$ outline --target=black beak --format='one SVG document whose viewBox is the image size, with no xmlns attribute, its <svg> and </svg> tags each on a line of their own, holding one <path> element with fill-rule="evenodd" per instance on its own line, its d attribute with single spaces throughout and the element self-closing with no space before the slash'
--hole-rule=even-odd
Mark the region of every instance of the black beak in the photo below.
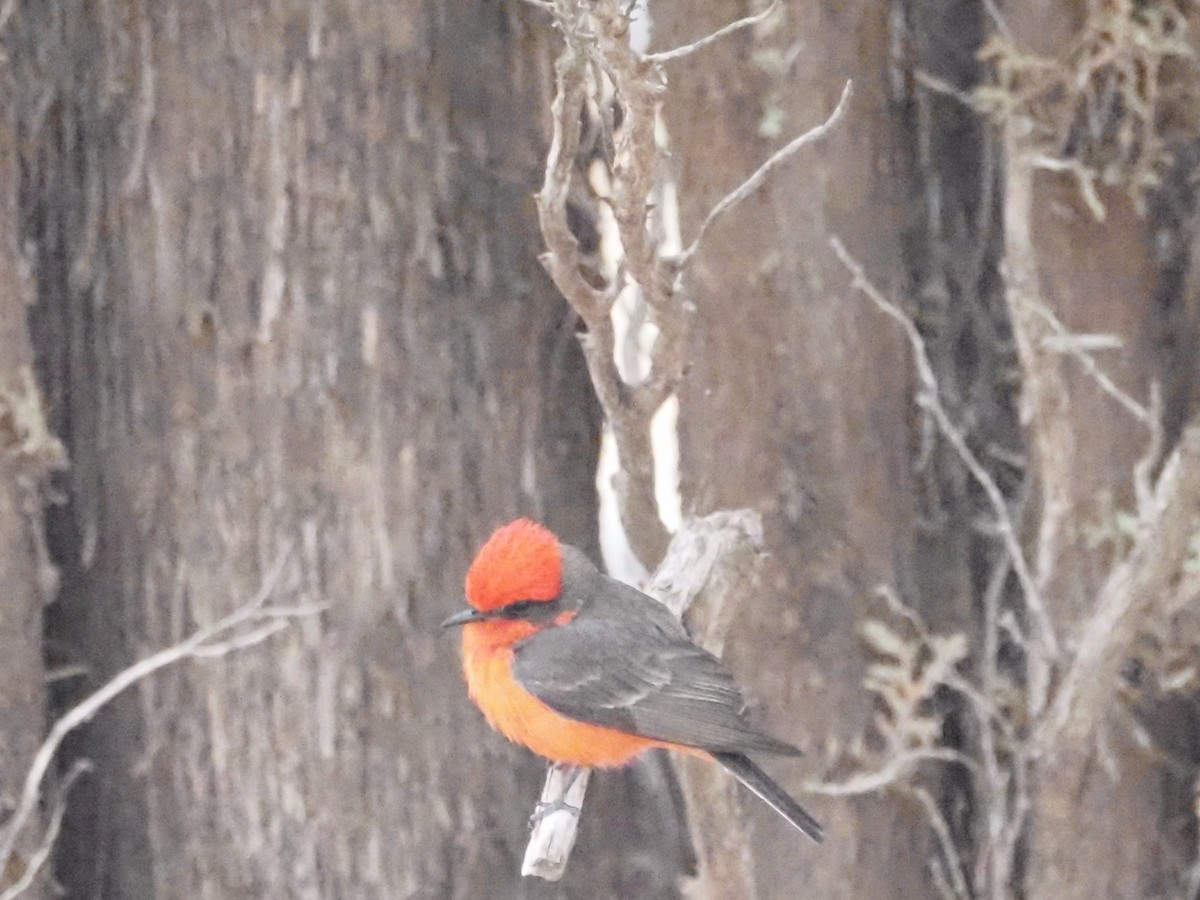
<svg viewBox="0 0 1200 900">
<path fill-rule="evenodd" d="M 473 608 L 467 608 L 451 616 L 441 623 L 441 628 L 447 628 L 461 626 L 472 622 L 485 620 L 490 618 L 487 614 Z"/>
</svg>

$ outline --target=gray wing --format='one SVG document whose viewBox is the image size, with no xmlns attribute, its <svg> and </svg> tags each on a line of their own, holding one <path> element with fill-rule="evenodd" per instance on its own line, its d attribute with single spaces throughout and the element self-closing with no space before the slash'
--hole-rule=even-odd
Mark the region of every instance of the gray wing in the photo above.
<svg viewBox="0 0 1200 900">
<path fill-rule="evenodd" d="M 745 720 L 745 702 L 732 676 L 720 660 L 692 643 L 679 623 L 662 605 L 633 589 L 599 575 L 606 583 L 603 600 L 584 604 L 570 625 L 545 629 L 517 646 L 512 674 L 523 687 L 554 710 L 569 718 L 655 739 L 717 752 L 754 751 L 795 755 L 800 751 L 788 744 L 758 732 Z"/>
</svg>

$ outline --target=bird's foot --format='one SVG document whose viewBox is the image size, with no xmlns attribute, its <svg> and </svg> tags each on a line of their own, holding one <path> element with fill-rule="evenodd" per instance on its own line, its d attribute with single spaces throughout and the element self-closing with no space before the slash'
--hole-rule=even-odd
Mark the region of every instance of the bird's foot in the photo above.
<svg viewBox="0 0 1200 900">
<path fill-rule="evenodd" d="M 571 804 L 561 797 L 550 801 L 540 801 L 537 805 L 534 812 L 530 817 L 529 826 L 531 830 L 535 828 L 548 816 L 554 813 L 562 811 L 570 813 L 577 820 L 582 812 L 582 808 Z"/>
</svg>

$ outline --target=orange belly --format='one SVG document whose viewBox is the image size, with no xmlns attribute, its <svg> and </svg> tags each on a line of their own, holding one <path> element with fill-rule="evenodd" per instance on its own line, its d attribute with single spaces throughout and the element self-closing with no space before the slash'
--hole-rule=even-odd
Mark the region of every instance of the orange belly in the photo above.
<svg viewBox="0 0 1200 900">
<path fill-rule="evenodd" d="M 626 764 L 643 751 L 656 747 L 695 750 L 570 719 L 556 712 L 524 689 L 512 676 L 513 654 L 511 648 L 473 648 L 467 639 L 464 643 L 464 668 L 470 696 L 494 728 L 509 739 L 552 761 L 586 767 L 611 767 Z"/>
</svg>

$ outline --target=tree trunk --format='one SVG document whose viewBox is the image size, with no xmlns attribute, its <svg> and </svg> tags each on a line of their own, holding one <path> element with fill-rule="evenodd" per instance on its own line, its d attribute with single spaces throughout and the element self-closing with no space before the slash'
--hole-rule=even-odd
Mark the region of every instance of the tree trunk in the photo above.
<svg viewBox="0 0 1200 900">
<path fill-rule="evenodd" d="M 6 824 L 22 794 L 24 778 L 45 727 L 46 701 L 42 616 L 44 605 L 54 597 L 56 574 L 47 556 L 42 521 L 42 484 L 50 470 L 64 464 L 62 445 L 49 433 L 33 368 L 33 356 L 26 320 L 26 308 L 34 292 L 24 269 L 19 206 L 19 159 L 20 135 L 16 112 L 21 91 L 19 79 L 9 66 L 0 68 L 0 93 L 4 98 L 0 144 L 0 584 L 4 589 L 0 607 L 0 658 L 3 662 L 0 696 L 0 829 Z M 24 874 L 25 866 L 41 837 L 37 823 L 17 845 L 15 858 L 0 875 L 0 893 L 8 889 Z M 40 878 L 25 896 L 33 900 L 43 896 L 44 882 Z"/>
<path fill-rule="evenodd" d="M 914 548 L 915 511 L 906 434 L 913 391 L 903 334 L 854 291 L 828 240 L 838 236 L 886 291 L 902 284 L 898 236 L 905 223 L 896 176 L 903 150 L 883 71 L 889 44 L 888 9 L 875 3 L 800 3 L 785 7 L 785 24 L 759 35 L 759 48 L 745 31 L 675 66 L 665 108 L 671 139 L 681 163 L 679 188 L 685 244 L 713 205 L 768 157 L 777 143 L 820 122 L 834 106 L 847 78 L 855 80 L 855 96 L 846 119 L 826 141 L 775 172 L 764 188 L 715 225 L 690 275 L 689 294 L 697 306 L 680 409 L 681 473 L 685 510 L 695 513 L 748 506 L 763 513 L 769 557 L 759 592 L 742 596 L 725 646 L 727 659 L 764 711 L 768 729 L 809 750 L 808 766 L 779 763 L 772 769 L 793 789 L 808 775 L 836 779 L 838 762 L 866 734 L 875 706 L 862 685 L 868 659 L 857 633 L 878 584 L 909 585 Z M 877 796 L 811 804 L 828 829 L 823 847 L 796 846 L 796 835 L 761 810 L 753 815 L 754 885 L 760 897 L 793 896 L 799 884 L 810 898 L 933 896 L 926 860 L 932 849 L 917 803 Z M 664 48 L 680 45 L 745 14 L 741 4 L 719 3 L 656 9 L 656 43 Z"/>
<path fill-rule="evenodd" d="M 1162 412 L 1151 404 L 1151 381 L 1170 386 L 1178 377 L 1171 369 L 1195 365 L 1186 358 L 1170 360 L 1162 322 L 1165 309 L 1195 307 L 1170 280 L 1154 242 L 1172 236 L 1167 222 L 1138 205 L 1131 189 L 1099 187 L 1090 204 L 1082 180 L 1068 174 L 1034 171 L 1022 131 L 1029 123 L 1019 116 L 1007 125 L 1005 232 L 1013 322 L 1023 371 L 1023 416 L 1028 433 L 1030 480 L 1036 487 L 1037 580 L 1052 621 L 1068 652 L 1078 651 L 1084 627 L 1097 608 L 1107 576 L 1128 550 L 1129 534 L 1120 534 L 1118 517 L 1136 508 L 1134 471 L 1140 459 L 1159 464 L 1149 421 L 1140 421 L 1073 356 L 1055 347 L 1055 331 L 1040 309 L 1047 309 L 1069 332 L 1115 336 L 1119 349 L 1096 355 L 1111 384 L 1158 417 Z M 1187 778 L 1174 766 L 1162 767 L 1161 747 L 1192 743 L 1185 735 L 1193 726 L 1188 720 L 1148 710 L 1141 725 L 1116 676 L 1130 648 L 1117 646 L 1111 677 L 1099 689 L 1104 708 L 1085 711 L 1095 727 L 1066 730 L 1039 760 L 1031 806 L 1032 827 L 1027 880 L 1029 898 L 1156 898 L 1177 892 L 1178 874 L 1196 845 L 1188 835 Z M 1099 9 L 1086 3 L 1046 5 L 1016 3 L 1008 16 L 1016 45 L 1024 52 L 1056 56 L 1081 35 L 1084 22 Z M 1166 175 L 1167 182 L 1186 180 L 1187 161 Z M 1194 311 L 1176 322 L 1184 334 L 1195 327 Z M 1174 416 L 1184 422 L 1179 397 L 1170 397 Z M 1148 619 L 1137 626 L 1151 633 L 1157 626 Z"/>
<path fill-rule="evenodd" d="M 29 201 L 39 300 L 33 322 L 42 375 L 73 460 L 67 505 L 56 510 L 49 530 L 65 586 L 51 618 L 51 635 L 89 664 L 88 688 L 148 651 L 174 642 L 250 597 L 277 560 L 285 565 L 274 603 L 328 603 L 328 612 L 252 650 L 164 672 L 107 711 L 70 748 L 95 760 L 98 769 L 72 808 L 57 867 L 71 897 L 282 897 L 675 896 L 682 850 L 671 808 L 637 789 L 638 773 L 600 778 L 568 880 L 559 888 L 519 879 L 519 858 L 543 766 L 490 732 L 465 697 L 455 640 L 436 625 L 461 599 L 461 578 L 474 548 L 504 519 L 536 514 L 570 541 L 596 547 L 593 473 L 599 417 L 565 307 L 539 269 L 533 200 L 544 155 L 549 32 L 521 2 L 405 4 L 169 0 L 152 4 L 53 0 L 23 6 L 13 51 L 37 72 L 45 105 L 28 109 L 35 196 Z"/>
</svg>

